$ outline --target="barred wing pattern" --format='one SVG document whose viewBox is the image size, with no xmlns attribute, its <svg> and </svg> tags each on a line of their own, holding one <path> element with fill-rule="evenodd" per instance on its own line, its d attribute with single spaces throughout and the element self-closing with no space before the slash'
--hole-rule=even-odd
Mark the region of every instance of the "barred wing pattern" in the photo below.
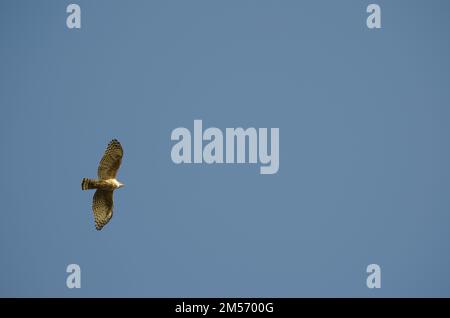
<svg viewBox="0 0 450 318">
<path fill-rule="evenodd" d="M 117 172 L 120 166 L 122 159 L 123 154 L 123 150 L 121 145 L 119 141 L 114 138 L 108 145 L 102 158 L 100 161 L 98 169 L 98 177 L 103 180 L 116 178 Z"/>
<path fill-rule="evenodd" d="M 105 224 L 106 225 L 112 217 L 113 213 L 113 191 L 99 190 L 95 192 L 93 199 L 92 209 L 94 214 L 95 226 L 97 230 L 101 230 Z"/>
</svg>

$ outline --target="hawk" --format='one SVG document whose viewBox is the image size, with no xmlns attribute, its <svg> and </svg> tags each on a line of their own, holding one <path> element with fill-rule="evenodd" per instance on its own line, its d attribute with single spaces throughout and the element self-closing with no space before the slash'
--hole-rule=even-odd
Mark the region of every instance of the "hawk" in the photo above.
<svg viewBox="0 0 450 318">
<path fill-rule="evenodd" d="M 96 189 L 93 198 L 92 208 L 95 222 L 95 226 L 97 230 L 101 230 L 110 220 L 113 214 L 113 194 L 114 190 L 122 187 L 125 185 L 116 180 L 116 176 L 122 160 L 123 152 L 122 146 L 118 140 L 113 139 L 108 145 L 98 167 L 98 179 L 83 178 L 81 185 L 82 190 Z"/>
</svg>

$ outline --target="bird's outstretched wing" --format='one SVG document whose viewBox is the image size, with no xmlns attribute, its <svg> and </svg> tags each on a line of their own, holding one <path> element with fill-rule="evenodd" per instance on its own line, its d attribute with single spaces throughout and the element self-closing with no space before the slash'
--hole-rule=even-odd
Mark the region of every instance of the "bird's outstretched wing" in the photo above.
<svg viewBox="0 0 450 318">
<path fill-rule="evenodd" d="M 123 150 L 120 142 L 115 139 L 113 139 L 108 145 L 102 158 L 100 161 L 98 169 L 98 175 L 99 179 L 111 179 L 116 178 L 116 175 L 121 163 L 123 154 Z"/>
<path fill-rule="evenodd" d="M 113 213 L 113 191 L 97 190 L 94 195 L 92 207 L 94 216 L 95 224 L 97 230 L 101 230 L 105 224 L 106 225 L 112 217 Z"/>
</svg>

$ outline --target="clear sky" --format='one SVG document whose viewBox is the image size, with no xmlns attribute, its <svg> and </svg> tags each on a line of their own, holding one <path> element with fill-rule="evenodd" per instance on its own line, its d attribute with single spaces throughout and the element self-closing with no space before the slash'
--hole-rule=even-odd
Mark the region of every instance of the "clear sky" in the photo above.
<svg viewBox="0 0 450 318">
<path fill-rule="evenodd" d="M 450 35 L 450 2 L 445 0 L 422 1 L 273 1 L 264 0 L 198 1 L 75 1 L 82 9 L 82 29 L 70 31 L 66 26 L 68 1 L 0 1 L 0 137 L 0 296 L 147 296 L 151 297 L 278 296 L 450 296 Z M 175 165 L 170 158 L 172 130 L 178 127 L 193 129 L 194 119 L 202 119 L 204 127 L 278 127 L 280 132 L 280 169 L 273 175 L 259 175 L 259 165 Z M 121 141 L 125 153 L 118 179 L 127 185 L 115 193 L 115 216 L 101 232 L 95 231 L 91 207 L 92 193 L 79 189 L 82 177 L 95 177 L 99 159 L 112 137 Z M 377 2 L 382 8 L 382 30 L 369 30 L 366 26 L 366 6 Z M 370 290 L 366 287 L 366 265 L 378 263 L 382 270 L 382 289 Z M 82 289 L 66 288 L 66 265 L 79 263 L 82 273 Z"/>
</svg>

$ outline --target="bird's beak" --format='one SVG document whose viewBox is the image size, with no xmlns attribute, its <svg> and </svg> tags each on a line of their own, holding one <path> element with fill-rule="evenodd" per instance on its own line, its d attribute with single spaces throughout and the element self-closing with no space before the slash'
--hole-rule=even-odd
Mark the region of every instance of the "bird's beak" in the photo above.
<svg viewBox="0 0 450 318">
<path fill-rule="evenodd" d="M 121 183 L 119 186 L 119 188 L 126 186 L 125 185 Z"/>
</svg>

